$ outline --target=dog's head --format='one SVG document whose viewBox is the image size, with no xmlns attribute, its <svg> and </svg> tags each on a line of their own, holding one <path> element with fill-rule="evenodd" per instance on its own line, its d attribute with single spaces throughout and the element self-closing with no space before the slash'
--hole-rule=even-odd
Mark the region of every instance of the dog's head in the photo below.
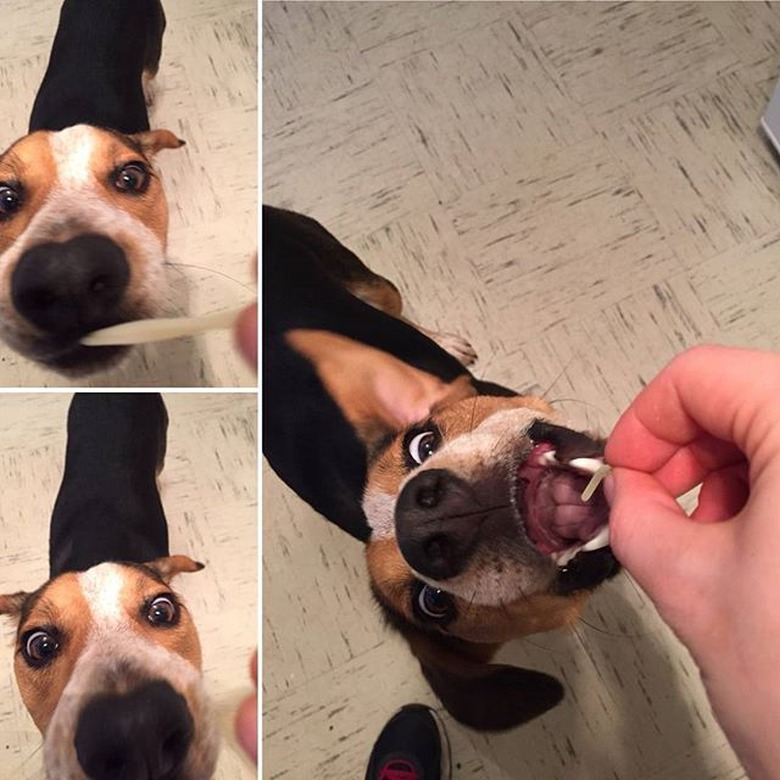
<svg viewBox="0 0 780 780">
<path fill-rule="evenodd" d="M 83 572 L 68 572 L 49 581 L 36 592 L 0 596 L 0 612 L 18 619 L 14 667 L 21 696 L 37 727 L 45 736 L 44 759 L 47 776 L 71 780 L 132 776 L 202 780 L 212 777 L 217 751 L 216 728 L 209 713 L 201 678 L 201 653 L 197 630 L 187 609 L 169 584 L 177 573 L 198 571 L 203 566 L 184 556 L 175 555 L 144 564 L 103 563 Z"/>
<path fill-rule="evenodd" d="M 607 525 L 608 506 L 600 489 L 587 503 L 580 497 L 603 450 L 603 441 L 564 426 L 548 402 L 532 396 L 480 395 L 475 382 L 467 374 L 447 384 L 380 351 L 322 331 L 294 331 L 289 337 L 290 345 L 312 361 L 322 382 L 366 446 L 368 463 L 363 508 L 372 532 L 366 550 L 372 590 L 389 621 L 406 637 L 432 687 L 449 711 L 465 724 L 484 729 L 508 728 L 542 713 L 559 702 L 563 691 L 557 680 L 537 672 L 487 663 L 496 649 L 509 639 L 570 624 L 578 617 L 589 592 L 619 568 L 609 548 L 585 550 Z"/>
<path fill-rule="evenodd" d="M 180 147 L 183 143 L 167 129 L 128 135 L 78 124 L 60 131 L 37 131 L 18 140 L 0 156 L 0 335 L 18 352 L 63 373 L 81 374 L 104 367 L 118 358 L 127 348 L 79 346 L 79 339 L 88 332 L 125 321 L 153 316 L 158 312 L 164 289 L 163 267 L 167 237 L 168 209 L 162 186 L 152 161 L 160 149 Z"/>
</svg>

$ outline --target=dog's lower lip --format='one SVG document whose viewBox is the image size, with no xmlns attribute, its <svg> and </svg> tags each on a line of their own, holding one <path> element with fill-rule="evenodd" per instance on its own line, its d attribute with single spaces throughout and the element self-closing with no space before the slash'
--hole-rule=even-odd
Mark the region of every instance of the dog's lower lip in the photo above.
<svg viewBox="0 0 780 780">
<path fill-rule="evenodd" d="M 84 369 L 97 368 L 102 364 L 123 353 L 128 348 L 119 346 L 110 346 L 88 347 L 80 344 L 80 340 L 85 334 L 79 330 L 63 334 L 54 334 L 41 338 L 34 350 L 33 355 L 38 362 L 55 369 Z M 105 323 L 105 327 L 119 324 L 135 319 L 132 317 L 118 316 Z"/>
<path fill-rule="evenodd" d="M 38 356 L 38 361 L 44 365 L 56 370 L 80 372 L 87 372 L 101 368 L 109 361 L 119 356 L 127 351 L 128 347 L 86 347 L 75 343 L 70 347 Z"/>
</svg>

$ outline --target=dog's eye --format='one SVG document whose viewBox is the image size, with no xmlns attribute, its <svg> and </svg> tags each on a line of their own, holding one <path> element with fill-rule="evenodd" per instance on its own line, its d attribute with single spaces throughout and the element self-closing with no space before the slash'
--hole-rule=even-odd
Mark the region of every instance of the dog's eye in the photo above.
<svg viewBox="0 0 780 780">
<path fill-rule="evenodd" d="M 146 609 L 146 618 L 153 626 L 166 626 L 173 625 L 178 622 L 179 614 L 179 608 L 174 598 L 170 595 L 161 595 L 154 598 L 149 604 Z"/>
<path fill-rule="evenodd" d="M 441 439 L 437 430 L 425 430 L 412 432 L 407 435 L 406 446 L 406 450 L 412 466 L 421 464 L 431 456 L 438 449 Z"/>
<path fill-rule="evenodd" d="M 9 217 L 18 209 L 21 204 L 21 198 L 18 190 L 14 187 L 7 184 L 0 184 L 0 221 Z"/>
<path fill-rule="evenodd" d="M 148 168 L 143 162 L 131 162 L 123 165 L 116 170 L 113 175 L 113 184 L 117 190 L 131 194 L 140 194 L 146 191 L 148 187 L 150 178 L 150 173 Z"/>
<path fill-rule="evenodd" d="M 35 668 L 39 668 L 49 663 L 57 655 L 60 646 L 58 641 L 53 632 L 42 629 L 35 629 L 28 632 L 23 636 L 21 646 L 22 654 L 27 664 Z"/>
<path fill-rule="evenodd" d="M 455 617 L 455 605 L 452 596 L 444 591 L 426 584 L 422 584 L 415 599 L 415 611 L 418 617 L 424 621 L 434 621 L 438 623 L 448 623 Z"/>
</svg>

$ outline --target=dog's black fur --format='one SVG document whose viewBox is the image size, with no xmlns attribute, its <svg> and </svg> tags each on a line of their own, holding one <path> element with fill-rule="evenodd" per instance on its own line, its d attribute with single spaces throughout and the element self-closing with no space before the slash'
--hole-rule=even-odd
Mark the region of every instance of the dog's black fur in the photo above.
<svg viewBox="0 0 780 780">
<path fill-rule="evenodd" d="M 28 131 L 47 130 L 57 131 L 77 124 L 87 124 L 129 134 L 149 130 L 149 121 L 142 84 L 142 74 L 145 70 L 151 77 L 157 72 L 162 48 L 162 38 L 165 27 L 165 16 L 160 0 L 64 0 L 47 70 L 34 102 Z"/>
<path fill-rule="evenodd" d="M 167 524 L 157 486 L 156 476 L 162 468 L 166 449 L 167 412 L 160 394 L 132 393 L 84 393 L 74 395 L 68 415 L 66 459 L 63 477 L 53 510 L 50 533 L 50 579 L 66 571 L 82 571 L 106 561 L 145 563 L 169 554 Z"/>
</svg>

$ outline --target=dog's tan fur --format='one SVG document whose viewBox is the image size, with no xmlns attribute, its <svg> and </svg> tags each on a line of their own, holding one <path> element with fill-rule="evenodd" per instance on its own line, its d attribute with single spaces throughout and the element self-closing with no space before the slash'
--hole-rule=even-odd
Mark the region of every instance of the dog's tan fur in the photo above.
<svg viewBox="0 0 780 780">
<path fill-rule="evenodd" d="M 18 140 L 0 156 L 0 182 L 14 186 L 20 193 L 21 205 L 0 222 L 0 331 L 13 347 L 23 353 L 33 350 L 38 330 L 15 310 L 11 298 L 11 277 L 24 251 L 41 243 L 66 241 L 83 233 L 101 233 L 113 239 L 123 250 L 130 268 L 130 280 L 121 306 L 129 318 L 149 317 L 159 313 L 165 290 L 164 266 L 168 226 L 168 207 L 161 181 L 153 166 L 158 151 L 180 147 L 184 143 L 168 130 L 155 130 L 127 136 L 85 125 L 77 125 L 57 132 L 37 131 Z M 134 161 L 143 162 L 152 172 L 148 188 L 142 193 L 124 193 L 114 186 L 112 176 L 121 166 Z"/>
<path fill-rule="evenodd" d="M 216 757 L 217 735 L 202 688 L 201 675 L 202 658 L 197 630 L 186 607 L 177 598 L 180 608 L 178 624 L 158 628 L 145 619 L 144 607 L 153 597 L 170 592 L 169 581 L 179 573 L 197 571 L 203 567 L 185 556 L 176 555 L 152 561 L 145 566 L 105 563 L 81 573 L 67 572 L 50 581 L 33 594 L 17 593 L 0 597 L 0 612 L 19 619 L 14 669 L 21 696 L 37 727 L 45 736 L 44 754 L 48 777 L 83 779 L 83 775 L 72 745 L 79 711 L 94 696 L 103 693 L 123 693 L 148 680 L 164 679 L 185 698 L 195 724 L 195 736 L 187 758 L 185 777 L 192 780 L 205 780 L 210 777 Z M 21 652 L 22 637 L 34 628 L 56 629 L 61 649 L 51 662 L 37 669 L 27 664 Z"/>
</svg>

